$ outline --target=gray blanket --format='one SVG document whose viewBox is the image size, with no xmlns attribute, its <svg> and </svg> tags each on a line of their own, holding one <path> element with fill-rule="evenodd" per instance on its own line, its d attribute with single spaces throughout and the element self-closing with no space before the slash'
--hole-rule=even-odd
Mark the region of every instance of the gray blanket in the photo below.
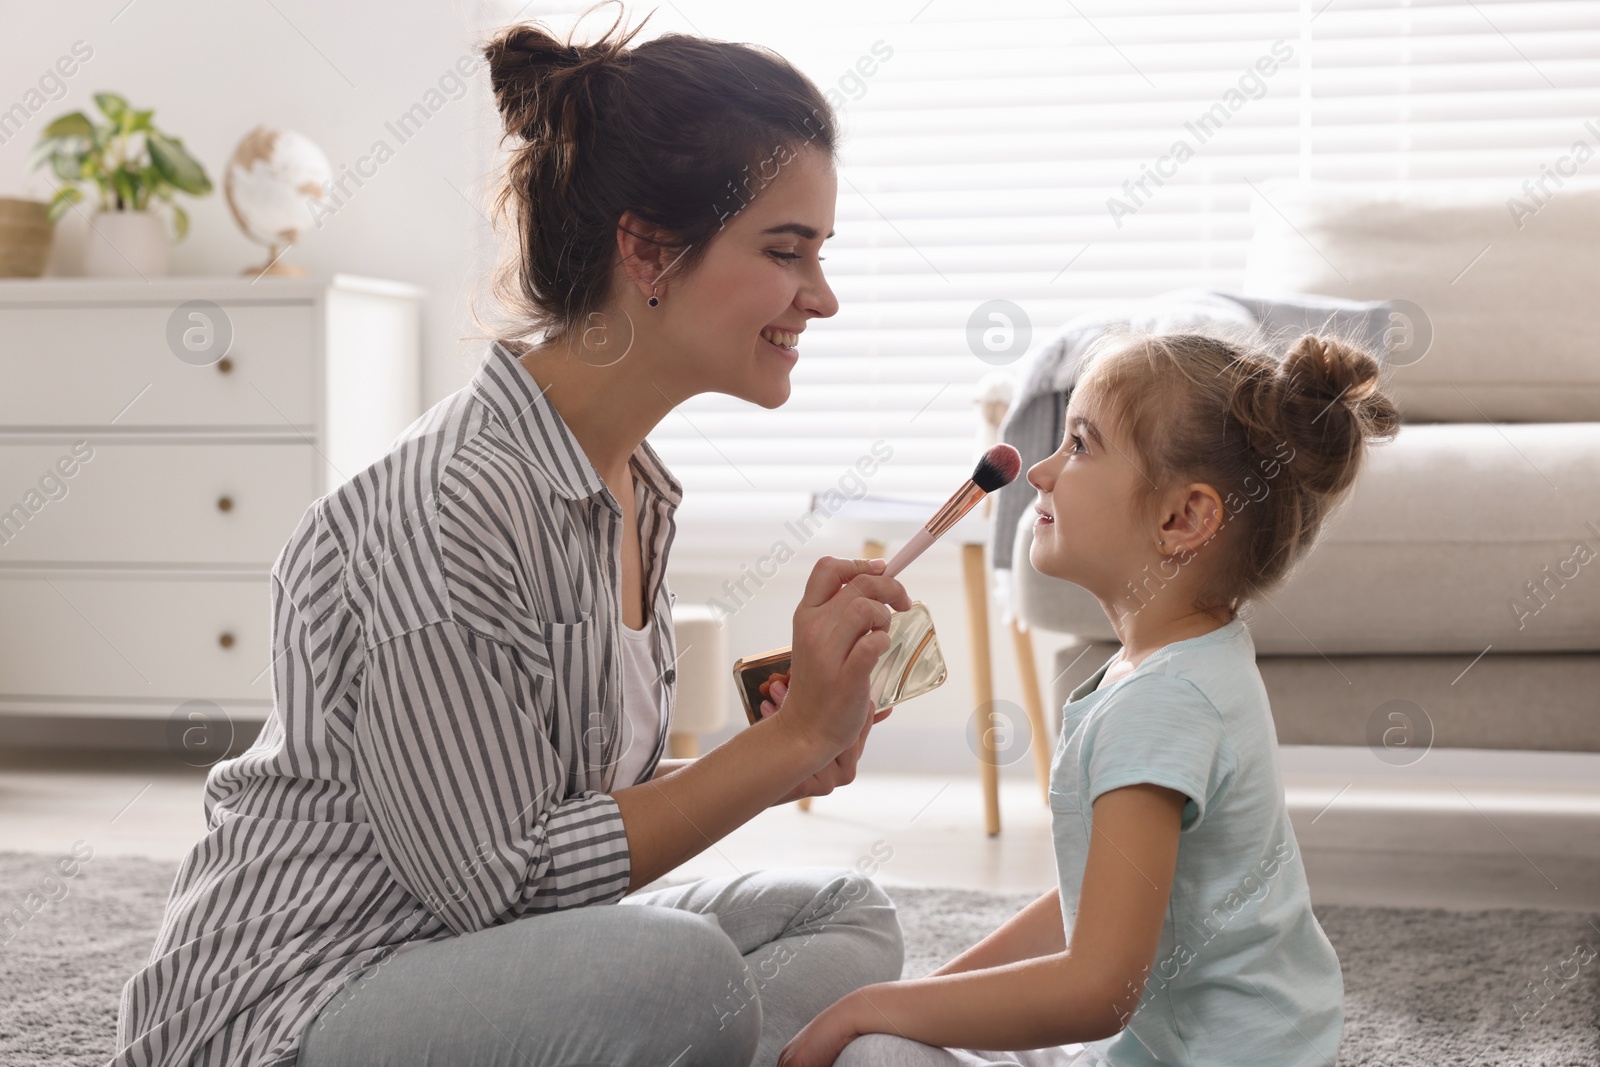
<svg viewBox="0 0 1600 1067">
<path fill-rule="evenodd" d="M 1015 392 L 999 432 L 1000 440 L 1012 444 L 1021 454 L 1024 474 L 997 492 L 989 547 L 999 601 L 1007 620 L 1012 615 L 1011 576 L 1013 546 L 1020 518 L 1029 512 L 1038 492 L 1025 478 L 1027 468 L 1052 454 L 1061 443 L 1066 402 L 1076 381 L 1080 356 L 1094 338 L 1114 323 L 1127 323 L 1157 331 L 1178 331 L 1210 323 L 1233 324 L 1262 331 L 1264 341 L 1279 356 L 1304 332 L 1338 336 L 1361 344 L 1381 357 L 1386 354 L 1392 306 L 1390 302 L 1359 302 L 1310 294 L 1268 298 L 1194 288 L 1166 292 L 1145 300 L 1112 305 L 1074 317 L 1051 339 L 1035 345 L 1024 358 Z"/>
</svg>

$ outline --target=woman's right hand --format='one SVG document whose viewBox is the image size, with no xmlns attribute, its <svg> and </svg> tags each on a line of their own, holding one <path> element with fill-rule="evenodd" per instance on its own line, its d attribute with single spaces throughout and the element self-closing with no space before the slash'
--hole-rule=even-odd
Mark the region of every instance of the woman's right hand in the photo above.
<svg viewBox="0 0 1600 1067">
<path fill-rule="evenodd" d="M 636 890 L 666 874 L 786 796 L 819 795 L 854 779 L 856 763 L 873 720 L 869 689 L 870 673 L 888 646 L 889 609 L 908 610 L 912 603 L 900 583 L 881 574 L 886 562 L 824 557 L 816 563 L 795 614 L 789 685 L 776 712 L 675 772 L 611 792 L 625 826 L 630 860 L 629 892 Z"/>
<path fill-rule="evenodd" d="M 787 686 L 775 718 L 813 742 L 829 761 L 861 740 L 872 719 L 869 686 L 870 673 L 888 646 L 889 609 L 910 610 L 911 601 L 900 581 L 881 575 L 887 561 L 823 557 L 816 562 L 793 618 L 793 649 Z"/>
</svg>

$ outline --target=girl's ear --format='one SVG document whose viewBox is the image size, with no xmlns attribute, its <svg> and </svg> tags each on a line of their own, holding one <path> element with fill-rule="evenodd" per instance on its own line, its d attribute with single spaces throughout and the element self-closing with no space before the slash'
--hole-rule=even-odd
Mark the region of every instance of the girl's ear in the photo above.
<svg viewBox="0 0 1600 1067">
<path fill-rule="evenodd" d="M 1196 551 L 1220 530 L 1226 520 L 1221 499 L 1213 487 L 1205 483 L 1191 483 L 1185 490 L 1185 495 L 1163 524 L 1161 536 L 1165 543 L 1162 547 L 1169 553 L 1181 550 Z"/>
<path fill-rule="evenodd" d="M 1191 483 L 1176 525 L 1166 536 L 1166 544 L 1173 544 L 1174 538 L 1189 550 L 1195 550 L 1216 535 L 1226 520 L 1222 511 L 1222 498 L 1205 482 Z"/>
</svg>

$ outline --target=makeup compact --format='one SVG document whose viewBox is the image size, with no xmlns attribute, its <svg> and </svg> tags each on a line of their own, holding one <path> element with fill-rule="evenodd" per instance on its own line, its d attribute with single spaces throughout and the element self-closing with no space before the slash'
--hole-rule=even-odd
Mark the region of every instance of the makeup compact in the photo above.
<svg viewBox="0 0 1600 1067">
<path fill-rule="evenodd" d="M 913 601 L 909 610 L 892 613 L 888 629 L 891 644 L 874 667 L 868 683 L 874 714 L 942 686 L 948 675 L 929 610 L 922 601 Z M 887 564 L 884 575 L 892 578 L 960 520 L 988 494 L 1015 480 L 1021 469 L 1021 455 L 1009 444 L 997 444 L 987 450 L 971 476 Z M 776 679 L 787 683 L 794 649 L 788 647 L 741 659 L 734 664 L 733 674 L 747 717 L 752 725 L 759 721 L 762 702 L 770 698 L 770 688 Z"/>
<path fill-rule="evenodd" d="M 948 677 L 948 670 L 940 649 L 931 614 L 923 601 L 913 601 L 909 610 L 892 613 L 888 629 L 890 644 L 873 669 L 869 682 L 869 695 L 876 713 L 926 693 L 942 685 Z M 733 667 L 735 680 L 747 718 L 752 725 L 759 720 L 761 703 L 770 698 L 770 687 L 775 678 L 787 682 L 792 660 L 792 648 L 782 648 L 758 656 L 742 658 Z"/>
</svg>

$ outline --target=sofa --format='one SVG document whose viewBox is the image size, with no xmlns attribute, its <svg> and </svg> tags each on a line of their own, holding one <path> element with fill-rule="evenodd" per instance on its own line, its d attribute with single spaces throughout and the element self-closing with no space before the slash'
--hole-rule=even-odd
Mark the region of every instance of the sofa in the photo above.
<svg viewBox="0 0 1600 1067">
<path fill-rule="evenodd" d="M 1255 295 L 1304 294 L 1394 304 L 1394 342 L 1386 352 L 1383 385 L 1400 407 L 1403 425 L 1395 440 L 1375 445 L 1351 494 L 1331 516 L 1317 545 L 1279 588 L 1244 611 L 1282 744 L 1368 746 L 1386 764 L 1412 763 L 1430 748 L 1600 752 L 1600 187 L 1571 181 L 1538 197 L 1505 182 L 1389 184 L 1264 182 L 1258 186 L 1242 290 Z M 1039 575 L 1029 563 L 1032 523 L 1017 522 L 1012 547 L 1011 605 L 1024 626 L 1071 636 L 1056 656 L 1047 704 L 1058 713 L 1072 691 L 1118 650 L 1117 638 L 1097 601 L 1080 587 Z M 1024 454 L 1024 469 L 1044 456 Z"/>
</svg>

